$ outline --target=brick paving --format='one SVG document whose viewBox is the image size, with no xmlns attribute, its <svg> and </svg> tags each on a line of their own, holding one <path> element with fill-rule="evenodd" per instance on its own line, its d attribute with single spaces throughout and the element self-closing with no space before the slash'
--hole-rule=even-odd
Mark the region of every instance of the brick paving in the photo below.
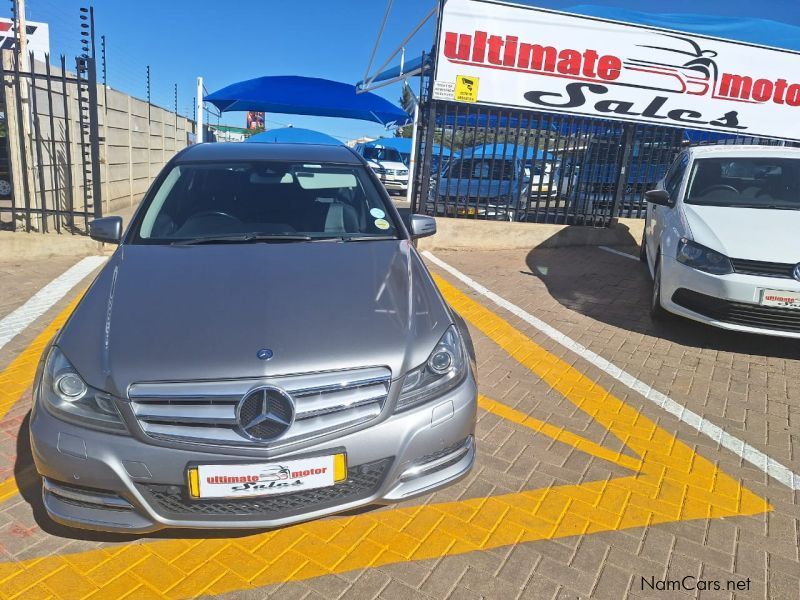
<svg viewBox="0 0 800 600">
<path fill-rule="evenodd" d="M 800 497 L 789 490 L 558 345 L 515 316 L 494 306 L 442 272 L 437 272 L 467 296 L 483 304 L 550 353 L 573 366 L 749 490 L 768 501 L 774 510 L 749 516 L 696 519 L 519 543 L 434 558 L 401 561 L 244 590 L 225 584 L 223 576 L 269 580 L 270 568 L 252 571 L 254 558 L 280 554 L 287 549 L 277 544 L 294 530 L 320 532 L 339 523 L 334 519 L 286 530 L 274 538 L 260 534 L 200 541 L 204 532 L 191 532 L 182 563 L 167 556 L 182 544 L 180 532 L 165 532 L 136 539 L 68 530 L 49 522 L 41 511 L 38 479 L 32 470 L 25 426 L 31 398 L 28 390 L 0 424 L 0 473 L 15 472 L 21 493 L 0 504 L 0 563 L 12 564 L 40 557 L 68 556 L 70 566 L 53 573 L 47 561 L 25 563 L 28 569 L 43 571 L 33 587 L 27 577 L 0 582 L 0 598 L 20 591 L 28 597 L 72 597 L 86 581 L 117 578 L 96 597 L 155 597 L 168 588 L 170 597 L 179 597 L 179 580 L 209 578 L 206 595 L 228 598 L 573 598 L 746 598 L 793 599 L 800 597 Z M 800 352 L 796 342 L 733 335 L 677 320 L 655 327 L 646 315 L 649 282 L 641 265 L 593 248 L 512 252 L 436 252 L 437 256 L 662 392 L 800 473 Z M 550 488 L 602 482 L 630 476 L 629 469 L 483 409 L 477 424 L 478 460 L 472 475 L 446 490 L 400 505 L 367 511 L 352 518 L 351 525 L 367 522 L 376 527 L 369 543 L 380 543 L 382 533 L 394 541 L 399 517 L 436 505 Z M 564 429 L 633 461 L 638 457 L 625 443 L 471 324 L 478 357 L 480 393 L 526 416 Z M 0 286 L 0 318 L 70 265 L 53 265 L 49 278 L 38 279 L 40 269 L 0 264 L 0 278 L 12 285 Z M 736 592 L 649 591 L 642 579 L 680 579 L 688 575 L 708 580 L 749 582 L 749 590 Z M 19 353 L 66 304 L 73 292 L 16 342 Z M 368 544 L 363 537 L 343 554 L 359 555 Z M 414 526 L 406 522 L 401 531 L 414 535 Z M 13 358 L 0 353 L 0 369 Z M 184 564 L 191 554 L 194 571 Z M 302 539 L 292 548 L 302 552 Z"/>
<path fill-rule="evenodd" d="M 27 300 L 48 283 L 79 261 L 69 257 L 53 257 L 53 258 L 33 260 L 17 260 L 9 261 L 0 259 L 0 320 L 24 304 Z M 0 369 L 4 368 L 16 356 L 23 351 L 35 336 L 37 327 L 32 327 L 24 331 L 0 350 Z M 37 325 L 40 330 L 51 320 L 53 315 L 58 312 L 57 307 L 43 317 Z M 66 304 L 66 300 L 59 304 L 62 308 Z"/>
</svg>

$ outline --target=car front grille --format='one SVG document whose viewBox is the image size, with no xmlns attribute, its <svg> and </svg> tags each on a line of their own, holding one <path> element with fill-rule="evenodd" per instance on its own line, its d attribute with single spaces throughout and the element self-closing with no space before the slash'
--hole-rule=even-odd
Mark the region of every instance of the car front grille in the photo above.
<svg viewBox="0 0 800 600">
<path fill-rule="evenodd" d="M 778 263 L 759 261 L 740 259 L 730 259 L 736 273 L 760 276 L 793 279 L 796 264 Z"/>
<path fill-rule="evenodd" d="M 389 391 L 391 372 L 386 367 L 360 369 L 259 379 L 154 383 L 138 383 L 131 386 L 129 396 L 133 413 L 145 434 L 154 438 L 216 445 L 274 447 L 320 436 L 367 422 L 378 416 L 382 410 Z M 249 391 L 264 385 L 276 386 L 288 393 L 295 402 L 295 416 L 293 424 L 283 436 L 271 442 L 253 441 L 242 433 L 236 415 L 236 406 Z"/>
<path fill-rule="evenodd" d="M 730 301 L 709 296 L 685 289 L 678 289 L 673 295 L 673 302 L 687 309 L 712 319 L 726 323 L 778 331 L 800 333 L 800 310 L 769 307 L 753 304 Z"/>
<path fill-rule="evenodd" d="M 198 500 L 189 498 L 186 486 L 175 486 L 144 484 L 138 486 L 148 500 L 153 503 L 160 514 L 167 518 L 182 519 L 189 518 L 205 520 L 226 520 L 237 517 L 272 519 L 282 519 L 313 511 L 321 510 L 366 498 L 375 493 L 381 484 L 393 459 L 387 458 L 349 468 L 347 480 L 332 486 L 293 493 L 257 498 Z"/>
</svg>

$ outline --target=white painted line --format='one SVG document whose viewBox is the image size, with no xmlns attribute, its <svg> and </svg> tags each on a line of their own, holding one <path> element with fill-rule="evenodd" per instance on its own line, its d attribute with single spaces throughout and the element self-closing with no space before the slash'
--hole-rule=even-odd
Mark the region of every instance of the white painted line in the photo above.
<svg viewBox="0 0 800 600">
<path fill-rule="evenodd" d="M 0 320 L 0 349 L 42 315 L 67 294 L 70 290 L 108 258 L 100 256 L 91 256 L 83 259 L 41 289 L 24 304 Z"/>
<path fill-rule="evenodd" d="M 496 294 L 438 258 L 428 251 L 422 252 L 426 258 L 499 306 L 519 317 L 556 342 L 570 350 L 685 423 L 737 455 L 777 481 L 794 490 L 800 490 L 800 475 L 793 473 L 789 468 L 750 445 L 726 432 L 721 428 L 651 387 L 531 314 Z"/>
<path fill-rule="evenodd" d="M 605 246 L 599 246 L 599 249 L 603 250 L 610 253 L 634 260 L 638 261 L 640 259 L 635 256 L 615 249 Z"/>
</svg>

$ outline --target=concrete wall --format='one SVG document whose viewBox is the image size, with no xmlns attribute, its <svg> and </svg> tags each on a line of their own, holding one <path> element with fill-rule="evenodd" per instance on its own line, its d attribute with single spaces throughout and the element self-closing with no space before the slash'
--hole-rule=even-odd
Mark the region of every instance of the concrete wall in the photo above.
<svg viewBox="0 0 800 600">
<path fill-rule="evenodd" d="M 187 132 L 193 131 L 194 123 L 184 117 L 118 91 L 97 86 L 100 145 L 100 176 L 104 214 L 137 204 L 152 180 L 171 157 L 187 145 Z M 31 206 L 40 207 L 43 199 L 48 209 L 57 206 L 67 211 L 70 201 L 69 175 L 72 177 L 71 198 L 74 210 L 84 210 L 84 181 L 77 87 L 73 82 L 63 86 L 59 78 L 61 70 L 51 66 L 50 94 L 45 77 L 46 66 L 38 62 L 34 65 L 37 76 L 35 86 L 31 88 L 26 110 L 37 117 L 26 119 L 30 124 L 26 147 Z M 17 206 L 25 206 L 21 170 L 14 180 L 14 194 Z M 7 87 L 6 94 L 8 113 L 15 114 L 15 95 Z M 12 145 L 18 142 L 15 119 L 9 119 L 9 134 Z M 19 151 L 14 159 L 14 163 L 19 163 Z M 52 232 L 55 222 L 47 222 Z M 69 118 L 65 118 L 65 99 Z M 88 126 L 85 140 L 88 148 Z"/>
<path fill-rule="evenodd" d="M 146 102 L 111 89 L 107 89 L 107 104 L 104 98 L 103 89 L 99 86 L 99 111 L 101 135 L 106 140 L 101 145 L 101 155 L 104 213 L 138 203 L 152 180 L 171 157 L 187 145 L 187 133 L 193 131 L 194 123 L 184 117 L 155 106 L 148 106 Z"/>
</svg>

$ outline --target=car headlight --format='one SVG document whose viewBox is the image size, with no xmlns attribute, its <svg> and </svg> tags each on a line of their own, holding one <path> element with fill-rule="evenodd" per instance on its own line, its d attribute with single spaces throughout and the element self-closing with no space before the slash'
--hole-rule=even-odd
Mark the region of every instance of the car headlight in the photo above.
<svg viewBox="0 0 800 600">
<path fill-rule="evenodd" d="M 45 409 L 58 418 L 83 426 L 119 432 L 127 431 L 120 414 L 111 396 L 86 384 L 58 347 L 53 346 L 48 353 L 39 391 L 39 398 Z"/>
<path fill-rule="evenodd" d="M 679 243 L 676 257 L 679 262 L 693 268 L 709 273 L 717 275 L 723 275 L 733 273 L 732 263 L 728 257 L 718 252 L 689 240 L 686 238 L 682 238 Z"/>
<path fill-rule="evenodd" d="M 461 338 L 455 325 L 451 325 L 434 348 L 425 363 L 407 373 L 405 377 L 396 408 L 396 412 L 404 411 L 440 396 L 460 384 L 465 378 L 468 368 L 468 362 Z"/>
</svg>

